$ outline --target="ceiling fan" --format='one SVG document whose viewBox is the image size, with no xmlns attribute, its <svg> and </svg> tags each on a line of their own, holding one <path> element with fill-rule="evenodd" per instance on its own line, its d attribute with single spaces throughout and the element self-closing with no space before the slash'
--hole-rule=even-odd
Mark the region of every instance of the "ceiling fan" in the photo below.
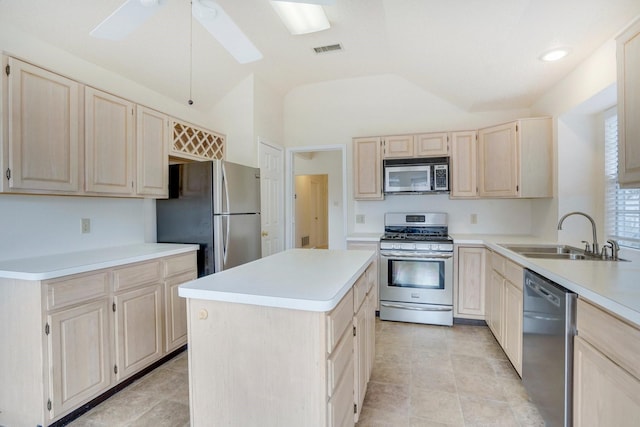
<svg viewBox="0 0 640 427">
<path fill-rule="evenodd" d="M 192 0 L 192 16 L 241 64 L 257 61 L 262 58 L 262 54 L 221 7 L 212 0 Z M 123 40 L 136 29 L 143 24 L 166 4 L 166 0 L 127 0 L 117 9 L 90 32 L 91 36 L 98 38 L 110 40 Z"/>
<path fill-rule="evenodd" d="M 192 12 L 193 17 L 241 64 L 249 63 L 259 60 L 263 57 L 261 53 L 223 9 L 214 0 L 191 0 Z M 137 28 L 143 24 L 165 5 L 167 0 L 126 0 L 123 4 L 91 31 L 90 35 L 97 38 L 112 40 L 123 40 Z M 335 3 L 335 0 L 286 0 L 292 2 L 318 4 L 326 5 Z"/>
</svg>

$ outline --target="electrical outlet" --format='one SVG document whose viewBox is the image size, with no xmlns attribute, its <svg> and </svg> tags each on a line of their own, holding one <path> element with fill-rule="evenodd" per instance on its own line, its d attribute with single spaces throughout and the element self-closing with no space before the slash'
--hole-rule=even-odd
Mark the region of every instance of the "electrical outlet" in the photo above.
<svg viewBox="0 0 640 427">
<path fill-rule="evenodd" d="M 470 215 L 470 223 L 473 224 L 477 224 L 477 214 L 474 213 Z"/>
<path fill-rule="evenodd" d="M 365 222 L 365 215 L 363 214 L 357 214 L 356 217 L 356 223 L 359 224 L 364 224 Z"/>
<path fill-rule="evenodd" d="M 81 231 L 83 234 L 90 233 L 91 229 L 90 219 L 88 218 L 82 218 L 81 221 Z"/>
</svg>

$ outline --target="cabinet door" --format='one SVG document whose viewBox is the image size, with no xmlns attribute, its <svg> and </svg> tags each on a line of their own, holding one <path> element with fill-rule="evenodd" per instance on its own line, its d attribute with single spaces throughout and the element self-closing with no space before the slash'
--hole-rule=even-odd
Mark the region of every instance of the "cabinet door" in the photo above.
<svg viewBox="0 0 640 427">
<path fill-rule="evenodd" d="M 381 142 L 380 138 L 374 137 L 372 138 L 357 138 L 353 140 L 354 176 L 354 199 L 367 200 L 382 200 L 383 196 L 382 191 L 382 172 L 381 149 Z"/>
<path fill-rule="evenodd" d="M 362 407 L 366 390 L 367 380 L 367 354 L 368 352 L 366 338 L 367 319 L 366 310 L 366 305 L 365 303 L 355 315 L 353 321 L 355 329 L 354 344 L 354 398 L 357 406 L 354 421 L 358 420 Z"/>
<path fill-rule="evenodd" d="M 179 285 L 188 281 L 196 279 L 197 275 L 195 271 L 169 279 L 165 283 L 165 344 L 165 350 L 168 353 L 179 347 L 187 342 L 187 318 L 186 299 L 179 296 L 178 291 Z"/>
<path fill-rule="evenodd" d="M 521 290 L 509 281 L 505 281 L 504 294 L 505 313 L 504 324 L 504 349 L 519 375 L 522 376 L 522 347 L 523 331 L 522 327 L 523 319 L 523 294 Z"/>
<path fill-rule="evenodd" d="M 456 309 L 457 316 L 478 319 L 484 319 L 485 313 L 485 270 L 486 250 L 481 247 L 458 247 L 458 265 Z"/>
<path fill-rule="evenodd" d="M 451 133 L 451 157 L 450 166 L 452 183 L 450 197 L 453 198 L 474 198 L 478 196 L 477 173 L 477 135 L 475 131 L 467 132 L 455 132 Z"/>
<path fill-rule="evenodd" d="M 518 195 L 518 167 L 517 126 L 516 122 L 506 124 L 478 130 L 479 146 L 479 175 L 478 180 L 480 197 L 513 197 Z"/>
<path fill-rule="evenodd" d="M 118 381 L 123 379 L 160 358 L 163 354 L 162 335 L 162 289 L 161 284 L 155 284 L 115 296 L 116 312 L 116 326 L 115 331 L 117 368 L 116 377 Z"/>
<path fill-rule="evenodd" d="M 414 146 L 414 153 L 416 157 L 443 156 L 448 156 L 449 148 L 448 139 L 449 141 L 448 133 L 444 132 L 421 134 L 415 136 Z"/>
<path fill-rule="evenodd" d="M 487 308 L 486 316 L 488 325 L 498 342 L 502 345 L 503 341 L 503 322 L 502 318 L 503 314 L 504 288 L 504 278 L 494 271 L 491 271 L 487 285 Z"/>
<path fill-rule="evenodd" d="M 376 314 L 375 316 L 376 306 L 375 295 L 372 290 L 367 296 L 365 304 L 366 304 L 366 346 L 367 352 L 366 359 L 367 363 L 366 374 L 366 382 L 370 380 L 375 360 L 375 324 Z"/>
<path fill-rule="evenodd" d="M 42 190 L 56 192 L 74 193 L 80 191 L 79 168 L 80 112 L 79 85 L 71 80 L 23 62 L 9 58 L 10 73 L 8 77 L 8 171 L 3 171 L 3 176 L 9 175 L 8 185 L 11 190 Z"/>
<path fill-rule="evenodd" d="M 137 154 L 136 158 L 137 184 L 137 194 L 159 198 L 168 198 L 168 149 L 170 133 L 168 116 L 142 106 L 137 106 L 136 145 Z"/>
<path fill-rule="evenodd" d="M 106 298 L 74 308 L 53 313 L 48 316 L 48 322 L 50 326 L 49 342 L 50 378 L 50 391 L 51 409 L 49 416 L 53 418 L 70 411 L 99 394 L 108 388 L 111 382 L 110 369 L 111 365 L 109 337 L 109 303 Z"/>
<path fill-rule="evenodd" d="M 414 135 L 400 135 L 398 136 L 390 136 L 384 137 L 384 149 L 383 158 L 387 159 L 392 158 L 401 158 L 414 157 Z"/>
<path fill-rule="evenodd" d="M 586 427 L 613 426 L 628 427 L 640 425 L 640 381 L 621 368 L 577 335 L 574 339 L 573 396 L 573 425 L 577 427 Z"/>
<path fill-rule="evenodd" d="M 132 195 L 135 191 L 133 179 L 134 149 L 134 128 L 135 124 L 134 109 L 134 104 L 128 101 L 86 86 L 85 91 L 85 168 L 86 190 L 90 192 L 120 195 Z"/>
<path fill-rule="evenodd" d="M 640 19 L 617 38 L 617 73 L 618 107 L 619 181 L 622 187 L 640 187 L 640 137 L 640 93 L 640 81 L 638 77 L 640 73 Z"/>
</svg>

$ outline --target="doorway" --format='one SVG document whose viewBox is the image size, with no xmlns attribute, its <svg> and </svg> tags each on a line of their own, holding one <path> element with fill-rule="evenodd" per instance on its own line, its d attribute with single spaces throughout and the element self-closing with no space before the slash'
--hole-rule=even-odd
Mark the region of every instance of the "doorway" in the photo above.
<svg viewBox="0 0 640 427">
<path fill-rule="evenodd" d="M 328 174 L 318 174 L 316 175 L 295 175 L 295 191 L 294 195 L 295 203 L 295 248 L 305 248 L 328 249 Z"/>
<path fill-rule="evenodd" d="M 342 145 L 327 146 L 288 148 L 286 159 L 287 163 L 286 186 L 286 212 L 287 248 L 306 247 L 321 247 L 331 249 L 346 249 L 346 211 L 347 201 L 346 164 L 346 147 Z M 297 176 L 308 176 L 306 186 L 315 196 L 309 199 L 307 206 L 319 212 L 326 206 L 326 226 L 318 218 L 318 230 L 315 235 L 319 237 L 315 245 L 311 244 L 312 234 L 303 235 L 300 231 L 305 229 L 305 224 L 298 224 L 305 219 L 298 219 L 297 211 L 304 209 L 299 203 L 296 207 L 296 180 Z M 322 175 L 326 175 L 326 198 L 320 197 L 323 192 Z M 309 240 L 308 245 L 303 244 L 302 238 L 308 236 Z M 326 229 L 326 244 L 322 241 Z M 304 179 L 298 178 L 299 183 Z"/>
</svg>

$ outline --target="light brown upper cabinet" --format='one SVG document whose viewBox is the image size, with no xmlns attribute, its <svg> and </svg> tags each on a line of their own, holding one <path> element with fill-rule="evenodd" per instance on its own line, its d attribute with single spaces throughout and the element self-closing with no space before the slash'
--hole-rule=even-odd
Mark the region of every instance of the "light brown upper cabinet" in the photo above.
<svg viewBox="0 0 640 427">
<path fill-rule="evenodd" d="M 550 118 L 529 118 L 478 130 L 478 193 L 480 197 L 511 198 L 540 198 L 553 196 L 552 133 L 552 123 Z"/>
<path fill-rule="evenodd" d="M 131 102 L 126 100 L 90 87 L 85 87 L 85 166 L 86 192 L 91 193 L 98 193 L 122 196 L 132 196 L 135 192 L 133 168 L 134 164 L 135 122 L 135 105 Z"/>
<path fill-rule="evenodd" d="M 383 200 L 382 185 L 381 137 L 370 137 L 368 138 L 353 138 L 354 180 L 354 199 L 359 200 Z"/>
<path fill-rule="evenodd" d="M 640 188 L 640 119 L 640 81 L 638 77 L 640 73 L 640 20 L 637 20 L 617 38 L 617 56 L 618 124 L 619 162 L 618 170 L 620 186 L 626 188 Z"/>
<path fill-rule="evenodd" d="M 7 124 L 4 138 L 7 143 L 3 145 L 2 165 L 3 178 L 1 187 L 3 191 L 34 193 L 75 193 L 81 190 L 81 170 L 79 162 L 79 152 L 81 141 L 81 118 L 80 86 L 74 81 L 13 58 L 3 57 L 3 64 L 8 73 L 3 73 L 3 89 L 7 94 L 3 108 L 6 113 L 2 119 Z"/>
<path fill-rule="evenodd" d="M 422 157 L 427 157 L 448 156 L 448 132 L 439 132 L 437 133 L 427 133 L 415 135 L 407 135 L 387 136 L 381 137 L 383 144 L 383 159 Z"/>
<path fill-rule="evenodd" d="M 448 140 L 449 142 L 449 134 L 446 132 L 440 132 L 438 133 L 429 133 L 416 135 L 414 141 L 414 153 L 415 157 L 446 156 L 448 155 L 449 151 Z"/>
<path fill-rule="evenodd" d="M 414 135 L 399 135 L 397 136 L 388 136 L 382 137 L 383 145 L 383 158 L 387 159 L 394 158 L 399 158 L 414 157 Z"/>
<path fill-rule="evenodd" d="M 478 194 L 477 181 L 477 135 L 476 131 L 451 132 L 451 152 L 450 171 L 451 187 L 450 198 L 477 198 Z"/>
<path fill-rule="evenodd" d="M 168 150 L 170 137 L 169 116 L 142 106 L 137 105 L 136 144 L 136 155 L 137 195 L 159 198 L 168 198 Z"/>
</svg>

